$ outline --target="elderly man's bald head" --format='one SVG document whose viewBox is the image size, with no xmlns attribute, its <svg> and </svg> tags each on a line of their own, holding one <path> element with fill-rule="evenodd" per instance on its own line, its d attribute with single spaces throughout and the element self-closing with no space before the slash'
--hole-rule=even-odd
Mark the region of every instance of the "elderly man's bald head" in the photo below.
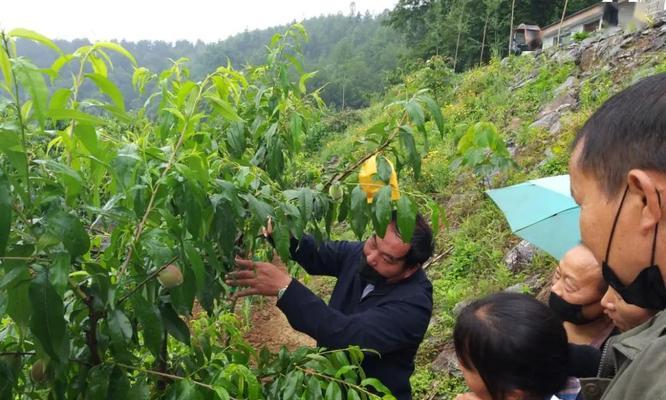
<svg viewBox="0 0 666 400">
<path fill-rule="evenodd" d="M 589 284 L 594 286 L 600 294 L 604 294 L 607 288 L 607 283 L 603 280 L 602 271 L 599 261 L 597 261 L 593 253 L 588 248 L 583 245 L 578 245 L 567 252 L 560 261 L 560 269 L 564 274 L 572 276 L 578 284 L 584 286 Z"/>
</svg>

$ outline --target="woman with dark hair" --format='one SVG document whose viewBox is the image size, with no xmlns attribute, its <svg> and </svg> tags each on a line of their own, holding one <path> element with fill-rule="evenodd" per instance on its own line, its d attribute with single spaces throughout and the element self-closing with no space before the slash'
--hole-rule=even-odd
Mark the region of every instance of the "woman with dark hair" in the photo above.
<svg viewBox="0 0 666 400">
<path fill-rule="evenodd" d="M 458 317 L 454 333 L 455 348 L 466 381 L 473 394 L 461 395 L 458 399 L 505 400 L 540 400 L 549 399 L 562 388 L 567 378 L 567 368 L 569 356 L 566 333 L 559 318 L 548 307 L 530 296 L 516 293 L 497 293 L 476 301 L 465 307 Z"/>
</svg>

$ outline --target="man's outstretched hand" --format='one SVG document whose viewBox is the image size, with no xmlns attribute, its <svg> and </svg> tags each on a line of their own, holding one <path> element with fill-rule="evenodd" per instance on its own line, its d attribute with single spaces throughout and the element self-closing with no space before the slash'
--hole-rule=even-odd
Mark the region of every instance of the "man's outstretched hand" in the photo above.
<svg viewBox="0 0 666 400">
<path fill-rule="evenodd" d="M 226 276 L 226 283 L 231 286 L 236 287 L 243 287 L 244 289 L 234 293 L 233 299 L 251 295 L 276 296 L 279 290 L 288 286 L 292 280 L 286 268 L 280 261 L 272 263 L 252 261 L 246 259 L 236 258 L 235 262 L 240 267 L 239 270 L 231 272 Z"/>
</svg>

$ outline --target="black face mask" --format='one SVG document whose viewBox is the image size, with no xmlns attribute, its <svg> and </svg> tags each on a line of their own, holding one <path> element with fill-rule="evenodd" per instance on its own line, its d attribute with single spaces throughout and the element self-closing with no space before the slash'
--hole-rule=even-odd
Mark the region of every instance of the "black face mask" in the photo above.
<svg viewBox="0 0 666 400">
<path fill-rule="evenodd" d="M 367 260 L 364 255 L 361 260 L 358 268 L 358 272 L 362 280 L 365 282 L 376 286 L 384 284 L 386 282 L 386 278 L 381 275 L 373 268 L 367 263 Z"/>
<path fill-rule="evenodd" d="M 624 201 L 628 191 L 628 185 L 624 193 L 615 218 L 610 235 L 605 260 L 602 264 L 602 271 L 605 281 L 622 297 L 625 302 L 644 308 L 659 310 L 666 309 L 666 287 L 659 268 L 655 263 L 655 257 L 658 229 L 658 222 L 655 228 L 651 258 L 651 265 L 642 269 L 636 278 L 628 285 L 624 285 L 616 275 L 608 262 L 611 245 L 614 233 Z M 660 207 L 661 205 L 661 200 L 659 192 L 657 192 Z"/>
<path fill-rule="evenodd" d="M 567 321 L 577 325 L 582 325 L 590 323 L 596 320 L 587 318 L 583 315 L 582 309 L 584 305 L 578 304 L 573 304 L 568 302 L 552 291 L 549 298 L 549 306 L 563 321 Z"/>
</svg>

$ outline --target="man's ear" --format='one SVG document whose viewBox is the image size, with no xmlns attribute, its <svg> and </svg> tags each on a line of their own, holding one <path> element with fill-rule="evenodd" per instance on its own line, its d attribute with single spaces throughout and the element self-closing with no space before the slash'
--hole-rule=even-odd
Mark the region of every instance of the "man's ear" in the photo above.
<svg viewBox="0 0 666 400">
<path fill-rule="evenodd" d="M 638 169 L 634 169 L 628 172 L 628 177 L 629 192 L 639 194 L 643 200 L 643 205 L 641 210 L 640 223 L 640 227 L 642 231 L 647 232 L 652 231 L 657 223 L 664 217 L 664 212 L 663 208 L 665 199 L 660 199 L 659 190 L 654 179 L 647 173 L 643 170 Z"/>
</svg>

